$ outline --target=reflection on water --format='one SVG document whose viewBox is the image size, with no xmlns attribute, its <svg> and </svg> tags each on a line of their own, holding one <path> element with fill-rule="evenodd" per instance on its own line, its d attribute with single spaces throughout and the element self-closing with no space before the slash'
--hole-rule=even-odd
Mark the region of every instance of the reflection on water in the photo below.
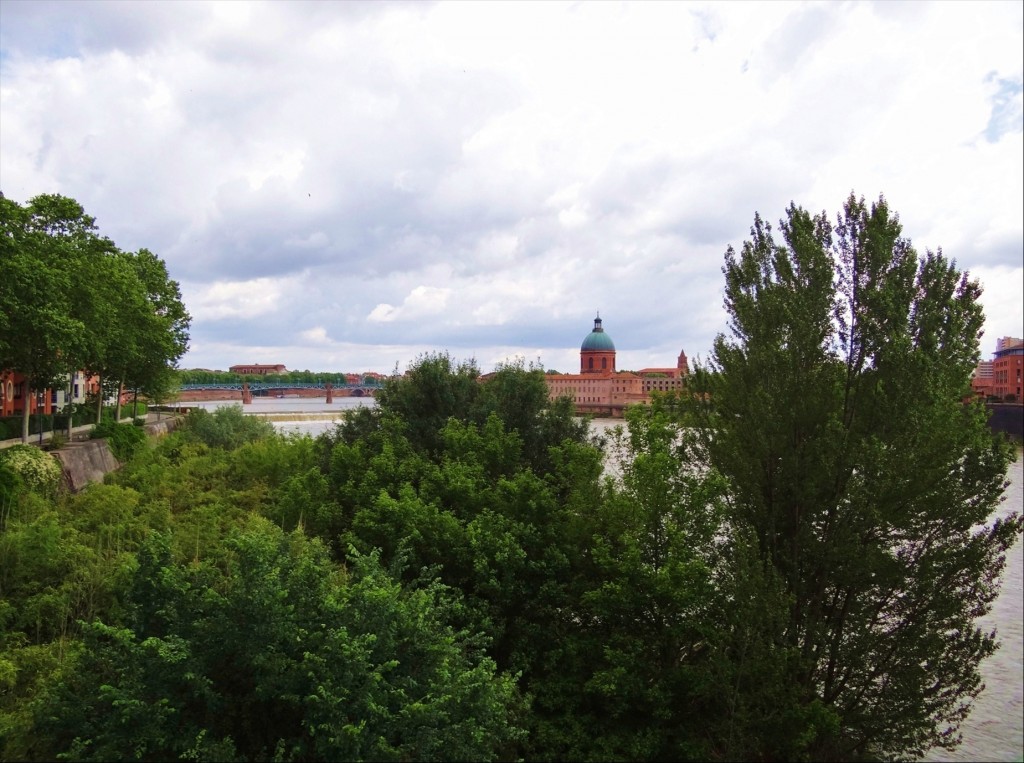
<svg viewBox="0 0 1024 763">
<path fill-rule="evenodd" d="M 962 726 L 963 744 L 954 752 L 936 750 L 925 757 L 926 761 L 1024 761 L 1024 699 L 1021 694 L 1024 680 L 1024 635 L 1022 628 L 1022 599 L 1024 572 L 1022 545 L 1019 541 L 1008 553 L 1002 591 L 991 612 L 982 622 L 984 628 L 996 627 L 1002 646 L 993 657 L 982 664 L 982 675 L 987 687 L 977 700 L 970 716 Z M 243 406 L 247 414 L 294 413 L 298 415 L 325 413 L 323 420 L 275 421 L 274 425 L 279 431 L 316 436 L 333 428 L 343 411 L 375 403 L 371 398 L 337 398 L 329 406 L 324 398 L 303 398 L 289 399 L 255 398 L 251 405 Z M 1010 483 L 1004 501 L 996 512 L 997 517 L 1024 507 L 1024 459 L 1018 453 L 1018 459 L 1011 467 L 1008 476 Z M 622 421 L 592 420 L 592 431 L 602 434 Z M 238 401 L 211 401 L 190 405 L 210 409 L 226 405 L 239 405 Z"/>
</svg>

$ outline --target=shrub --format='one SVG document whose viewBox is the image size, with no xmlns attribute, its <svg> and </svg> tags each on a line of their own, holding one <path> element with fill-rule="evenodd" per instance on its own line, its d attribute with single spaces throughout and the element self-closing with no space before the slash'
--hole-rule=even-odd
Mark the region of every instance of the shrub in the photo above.
<svg viewBox="0 0 1024 763">
<path fill-rule="evenodd" d="M 208 446 L 232 450 L 246 443 L 255 441 L 271 436 L 275 433 L 273 425 L 268 421 L 244 414 L 240 405 L 220 407 L 211 413 L 203 409 L 194 409 L 185 420 L 185 427 Z"/>
<path fill-rule="evenodd" d="M 94 427 L 90 434 L 90 438 L 97 439 L 102 438 L 106 439 L 112 453 L 119 461 L 124 462 L 130 459 L 133 454 L 144 444 L 146 437 L 144 430 L 130 424 L 118 424 L 105 417 L 102 422 Z"/>
<path fill-rule="evenodd" d="M 53 432 L 47 445 L 47 450 L 52 451 L 58 450 L 67 445 L 68 441 L 67 436 L 59 432 Z"/>
<path fill-rule="evenodd" d="M 0 452 L 0 466 L 4 466 L 18 476 L 29 490 L 48 496 L 56 494 L 62 480 L 62 470 L 60 465 L 53 457 L 33 446 L 27 445 L 15 445 Z"/>
<path fill-rule="evenodd" d="M 6 520 L 12 506 L 24 489 L 24 482 L 18 474 L 0 457 L 0 531 L 6 527 Z"/>
</svg>

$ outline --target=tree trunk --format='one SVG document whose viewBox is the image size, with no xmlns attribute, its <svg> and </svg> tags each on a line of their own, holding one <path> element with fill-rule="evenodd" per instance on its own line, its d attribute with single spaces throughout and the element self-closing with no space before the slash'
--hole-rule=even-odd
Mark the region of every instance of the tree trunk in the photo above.
<svg viewBox="0 0 1024 763">
<path fill-rule="evenodd" d="M 73 417 L 74 409 L 73 388 L 75 375 L 76 371 L 72 370 L 69 376 L 65 403 L 67 412 L 67 438 L 69 442 L 73 439 Z"/>
<path fill-rule="evenodd" d="M 103 396 L 103 389 L 102 385 L 103 381 L 102 375 L 98 376 L 99 384 L 98 382 L 97 397 L 96 424 L 100 424 L 102 420 Z"/>
<path fill-rule="evenodd" d="M 115 421 L 120 423 L 122 411 L 122 401 L 123 383 L 118 383 L 115 392 L 116 396 L 115 409 Z"/>
<path fill-rule="evenodd" d="M 23 444 L 27 444 L 29 437 L 30 408 L 31 400 L 31 395 L 29 379 L 27 377 L 24 383 L 25 389 L 23 396 L 23 405 L 22 428 L 21 440 Z"/>
</svg>

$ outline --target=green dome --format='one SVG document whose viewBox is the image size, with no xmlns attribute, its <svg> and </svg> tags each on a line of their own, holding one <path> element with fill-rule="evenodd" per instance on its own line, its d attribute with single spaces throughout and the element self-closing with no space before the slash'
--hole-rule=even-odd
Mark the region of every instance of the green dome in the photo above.
<svg viewBox="0 0 1024 763">
<path fill-rule="evenodd" d="M 585 338 L 581 346 L 581 351 L 591 351 L 614 352 L 615 348 L 610 336 L 603 330 L 599 316 L 595 318 L 594 329 Z"/>
</svg>

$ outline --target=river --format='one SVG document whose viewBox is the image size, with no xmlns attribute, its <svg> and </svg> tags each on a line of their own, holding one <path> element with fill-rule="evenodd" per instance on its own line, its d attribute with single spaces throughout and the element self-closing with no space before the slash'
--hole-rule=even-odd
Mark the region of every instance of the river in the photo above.
<svg viewBox="0 0 1024 763">
<path fill-rule="evenodd" d="M 1024 630 L 1022 624 L 1024 605 L 1024 557 L 1019 541 L 1009 552 L 1003 578 L 1003 588 L 991 611 L 982 622 L 984 628 L 996 627 L 1002 646 L 993 657 L 984 662 L 981 670 L 986 687 L 975 703 L 973 711 L 962 727 L 963 744 L 953 752 L 934 750 L 925 757 L 925 761 L 1023 761 L 1024 757 Z M 290 414 L 299 420 L 273 420 L 278 431 L 316 436 L 331 429 L 344 411 L 374 403 L 371 398 L 339 397 L 331 405 L 321 398 L 257 398 L 244 408 L 247 413 L 279 417 Z M 1018 450 L 1018 460 L 1010 466 L 1009 485 L 1003 502 L 994 514 L 998 516 L 1024 509 L 1024 458 Z M 209 401 L 189 405 L 211 409 L 226 405 L 238 405 L 238 401 Z M 591 424 L 594 429 L 604 431 L 622 421 L 596 420 Z"/>
<path fill-rule="evenodd" d="M 975 703 L 974 709 L 961 728 L 963 743 L 954 751 L 934 750 L 923 759 L 930 761 L 1024 761 L 1024 699 L 1021 694 L 1024 683 L 1024 630 L 1022 626 L 1022 597 L 1024 590 L 1024 559 L 1022 543 L 1018 542 L 1008 551 L 1002 590 L 991 611 L 980 623 L 986 628 L 995 627 L 1002 645 L 995 655 L 982 664 L 981 671 L 986 687 Z M 1011 465 L 1008 477 L 1010 484 L 995 515 L 1000 516 L 1024 508 L 1024 456 L 1019 449 L 1017 461 Z"/>
</svg>

